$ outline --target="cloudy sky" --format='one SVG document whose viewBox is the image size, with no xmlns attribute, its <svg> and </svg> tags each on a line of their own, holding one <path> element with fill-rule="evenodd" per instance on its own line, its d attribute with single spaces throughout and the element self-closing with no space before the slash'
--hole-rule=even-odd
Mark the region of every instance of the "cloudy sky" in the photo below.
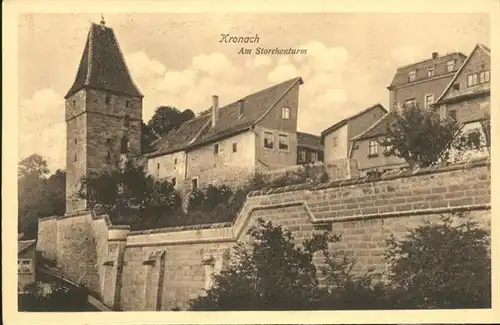
<svg viewBox="0 0 500 325">
<path fill-rule="evenodd" d="M 218 13 L 200 14 L 174 13 L 142 14 L 105 14 L 106 24 L 114 29 L 134 79 L 145 96 L 143 118 L 147 122 L 158 105 L 169 105 L 198 112 L 209 107 L 213 93 L 219 95 L 221 106 L 255 91 L 296 76 L 302 76 L 305 83 L 300 89 L 299 130 L 317 134 L 337 121 L 378 102 L 388 109 L 388 86 L 398 66 L 429 58 L 432 52 L 444 53 L 458 51 L 468 55 L 476 43 L 490 44 L 488 16 L 483 14 L 380 14 L 357 13 L 279 14 Z M 52 170 L 65 167 L 65 134 L 63 97 L 73 82 L 91 22 L 100 22 L 100 14 L 33 14 L 21 16 L 19 23 L 19 109 L 20 159 L 36 152 L 46 157 Z M 248 36 L 259 35 L 260 44 L 248 44 L 248 48 L 262 47 L 307 48 L 307 55 L 290 56 L 280 55 L 258 56 L 237 54 L 242 44 L 220 44 L 219 39 L 225 33 L 235 36 Z"/>
</svg>

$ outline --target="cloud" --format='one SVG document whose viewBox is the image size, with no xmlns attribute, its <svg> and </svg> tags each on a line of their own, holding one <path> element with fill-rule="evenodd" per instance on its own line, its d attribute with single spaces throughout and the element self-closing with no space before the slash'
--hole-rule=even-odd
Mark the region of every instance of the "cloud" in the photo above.
<svg viewBox="0 0 500 325">
<path fill-rule="evenodd" d="M 19 111 L 19 159 L 22 159 L 34 153 L 42 155 L 47 161 L 50 169 L 53 171 L 58 168 L 65 168 L 66 144 L 66 127 L 64 117 L 64 101 L 63 96 L 51 89 L 43 89 L 34 93 L 33 98 L 21 101 Z"/>
<path fill-rule="evenodd" d="M 407 65 L 413 62 L 420 61 L 424 56 L 423 52 L 421 49 L 411 45 L 406 45 L 408 46 L 404 46 L 396 48 L 391 51 L 391 58 L 392 64 L 396 66 Z"/>
<path fill-rule="evenodd" d="M 299 124 L 299 129 L 306 131 L 317 133 L 321 131 L 319 128 L 325 127 L 339 117 L 339 114 L 345 113 L 345 104 L 348 100 L 349 93 L 347 88 L 348 82 L 346 73 L 349 62 L 349 55 L 346 49 L 341 47 L 328 47 L 317 41 L 312 41 L 300 46 L 308 51 L 306 55 L 283 56 L 279 58 L 276 64 L 268 73 L 268 81 L 274 83 L 283 81 L 300 75 L 304 80 L 304 84 L 301 89 L 299 99 L 300 103 Z"/>
<path fill-rule="evenodd" d="M 270 56 L 266 55 L 257 55 L 252 58 L 247 59 L 245 65 L 248 68 L 253 68 L 266 67 L 272 64 L 272 60 Z"/>
<path fill-rule="evenodd" d="M 128 66 L 133 76 L 138 79 L 152 78 L 160 76 L 164 74 L 165 70 L 165 66 L 159 61 L 150 59 L 146 53 L 142 51 L 139 51 L 126 56 L 126 61 Z"/>
</svg>

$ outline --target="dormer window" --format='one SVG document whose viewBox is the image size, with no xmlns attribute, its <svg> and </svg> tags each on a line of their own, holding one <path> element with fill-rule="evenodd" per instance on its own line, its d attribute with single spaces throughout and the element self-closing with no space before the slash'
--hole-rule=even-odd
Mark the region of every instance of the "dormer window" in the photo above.
<svg viewBox="0 0 500 325">
<path fill-rule="evenodd" d="M 416 77 L 416 71 L 414 70 L 412 71 L 410 71 L 408 75 L 409 82 L 411 82 L 415 81 Z"/>
<path fill-rule="evenodd" d="M 282 110 L 282 119 L 290 119 L 290 108 L 288 107 L 283 107 Z"/>
<path fill-rule="evenodd" d="M 429 67 L 427 71 L 427 76 L 429 77 L 433 77 L 434 75 L 434 67 Z"/>
<path fill-rule="evenodd" d="M 243 116 L 244 114 L 244 102 L 243 100 L 239 100 L 238 102 L 239 110 L 239 117 Z"/>
<path fill-rule="evenodd" d="M 446 62 L 446 70 L 447 72 L 451 72 L 454 71 L 455 67 L 455 60 L 450 60 Z"/>
</svg>

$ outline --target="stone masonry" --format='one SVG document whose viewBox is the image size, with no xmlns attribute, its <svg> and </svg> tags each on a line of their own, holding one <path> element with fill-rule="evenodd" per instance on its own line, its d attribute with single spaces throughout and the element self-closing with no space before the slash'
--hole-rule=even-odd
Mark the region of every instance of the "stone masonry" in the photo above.
<svg viewBox="0 0 500 325">
<path fill-rule="evenodd" d="M 127 226 L 113 226 L 105 214 L 94 211 L 80 211 L 63 217 L 40 219 L 37 249 L 49 257 L 55 257 L 63 272 L 72 280 L 86 285 L 100 297 L 102 302 L 116 310 L 170 310 L 174 308 L 186 309 L 188 300 L 201 294 L 210 283 L 209 278 L 228 264 L 231 249 L 237 241 L 247 240 L 246 231 L 259 218 L 270 220 L 291 230 L 297 240 L 304 239 L 319 231 L 330 231 L 341 236 L 342 240 L 331 248 L 344 251 L 357 259 L 357 272 L 373 268 L 382 271 L 386 266 L 382 257 L 385 247 L 385 241 L 390 235 L 403 236 L 408 229 L 419 226 L 423 221 L 437 221 L 442 214 L 463 211 L 465 215 L 479 222 L 484 229 L 490 230 L 491 222 L 490 189 L 491 173 L 489 161 L 482 160 L 468 165 L 463 164 L 433 170 L 429 169 L 384 176 L 376 180 L 352 179 L 317 185 L 305 184 L 250 193 L 236 220 L 230 223 L 159 229 L 131 232 Z"/>
</svg>

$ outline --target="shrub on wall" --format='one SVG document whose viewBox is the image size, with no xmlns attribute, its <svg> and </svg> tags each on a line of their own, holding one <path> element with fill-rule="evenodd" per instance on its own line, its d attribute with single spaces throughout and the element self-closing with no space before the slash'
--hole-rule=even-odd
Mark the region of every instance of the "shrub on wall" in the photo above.
<svg viewBox="0 0 500 325">
<path fill-rule="evenodd" d="M 320 285 L 319 276 L 320 271 L 313 262 L 314 255 L 318 253 L 328 254 L 328 245 L 341 239 L 337 236 L 326 234 L 317 234 L 297 245 L 290 231 L 259 219 L 256 225 L 249 230 L 249 235 L 253 238 L 247 245 L 240 243 L 235 247 L 236 253 L 229 267 L 216 276 L 214 286 L 204 294 L 190 302 L 192 310 L 299 310 L 332 309 L 332 306 L 343 306 L 342 300 L 348 297 L 354 297 L 357 293 L 346 291 L 346 286 L 340 289 Z M 365 287 L 364 283 L 353 276 L 347 266 L 352 262 L 345 259 L 324 269 L 331 274 L 339 272 L 347 276 L 342 280 L 347 284 L 352 284 L 352 288 L 363 287 L 367 293 L 371 290 L 369 286 Z M 373 303 L 379 298 L 374 294 L 366 296 L 362 303 Z M 362 306 L 352 304 L 358 308 Z"/>
<path fill-rule="evenodd" d="M 397 307 L 404 308 L 489 308 L 491 304 L 491 261 L 489 253 L 489 237 L 486 231 L 478 227 L 477 223 L 470 221 L 460 222 L 462 215 L 450 215 L 442 218 L 442 223 L 432 224 L 428 222 L 417 228 L 409 231 L 406 237 L 400 240 L 390 237 L 386 254 L 386 259 L 390 267 L 389 278 L 393 286 L 392 298 Z"/>
</svg>

